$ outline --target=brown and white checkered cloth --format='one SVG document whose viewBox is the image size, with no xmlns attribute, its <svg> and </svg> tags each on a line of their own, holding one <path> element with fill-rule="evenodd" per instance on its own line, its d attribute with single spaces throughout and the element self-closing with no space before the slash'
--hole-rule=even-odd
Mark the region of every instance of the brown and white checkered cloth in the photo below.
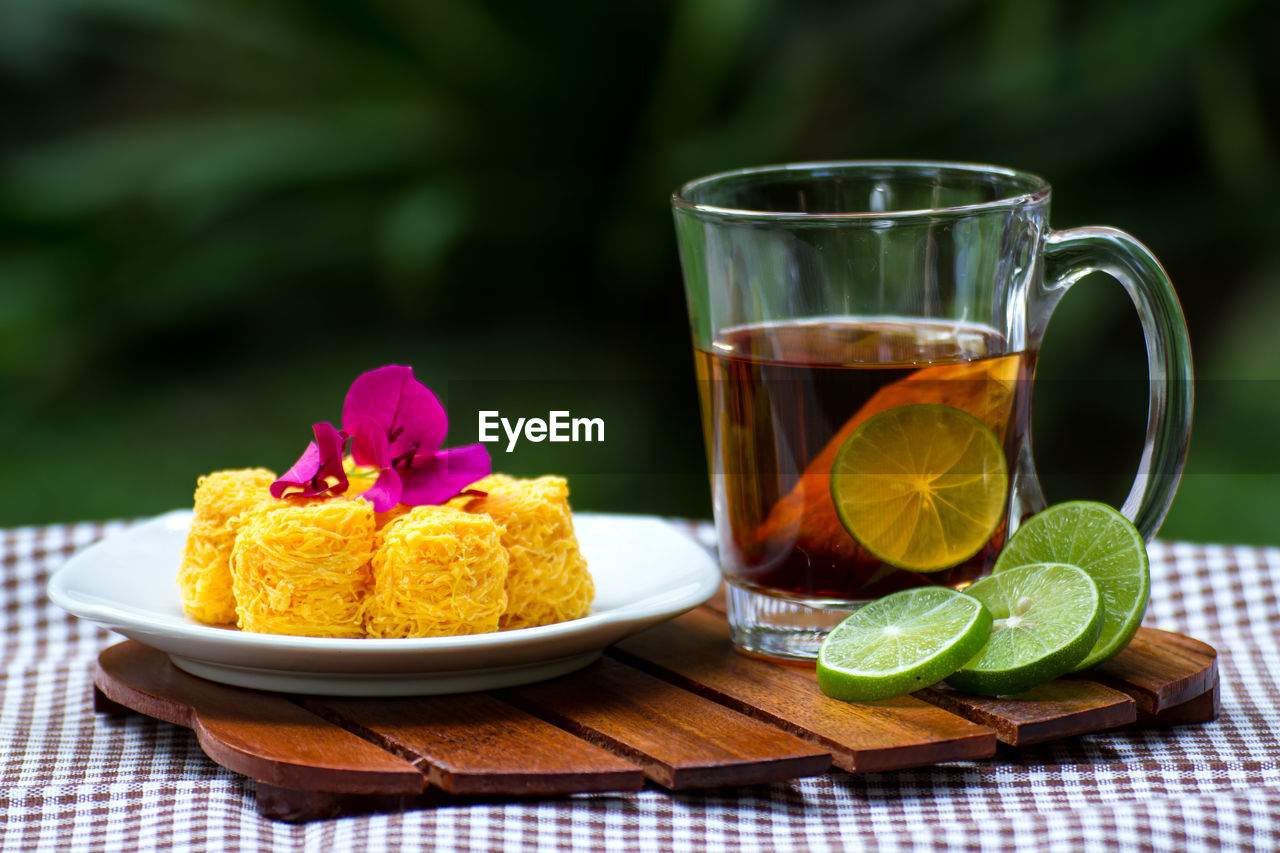
<svg viewBox="0 0 1280 853">
<path fill-rule="evenodd" d="M 190 731 L 137 716 L 100 718 L 92 711 L 90 674 L 97 653 L 118 637 L 68 615 L 47 601 L 44 590 L 49 573 L 77 550 L 125 525 L 117 523 L 0 530 L 0 646 L 5 670 L 0 702 L 0 840 L 1 850 L 200 849 L 291 851 L 466 849 L 561 850 L 741 850 L 873 848 L 891 850 L 946 850 L 1280 849 L 1280 602 L 1274 570 L 1280 569 L 1280 549 L 1164 544 L 1152 545 L 1152 602 L 1147 622 L 1211 642 L 1219 651 L 1223 710 L 1218 722 L 1202 726 L 1093 735 L 1041 746 L 1002 750 L 991 760 L 883 774 L 852 775 L 839 771 L 791 783 L 672 794 L 655 788 L 623 796 L 587 796 L 502 804 L 466 805 L 291 825 L 262 819 L 256 812 L 252 784 L 206 759 Z"/>
</svg>

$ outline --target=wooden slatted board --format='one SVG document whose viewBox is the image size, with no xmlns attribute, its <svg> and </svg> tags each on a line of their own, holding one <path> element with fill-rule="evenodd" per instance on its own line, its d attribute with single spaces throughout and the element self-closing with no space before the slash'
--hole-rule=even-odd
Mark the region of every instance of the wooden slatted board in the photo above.
<svg viewBox="0 0 1280 853">
<path fill-rule="evenodd" d="M 363 811 L 413 808 L 476 798 L 506 798 L 637 790 L 648 782 L 670 789 L 759 784 L 823 773 L 832 765 L 849 772 L 887 771 L 992 756 L 998 741 L 1017 746 L 1126 726 L 1142 727 L 1204 723 L 1216 718 L 1219 708 L 1215 651 L 1203 642 L 1145 627 L 1126 651 L 1093 671 L 1053 682 L 1016 697 L 974 697 L 940 686 L 875 703 L 843 703 L 819 692 L 812 668 L 778 664 L 734 652 L 723 615 L 705 606 L 619 643 L 591 667 L 556 680 L 496 692 L 400 699 L 347 699 L 289 696 L 226 686 L 191 676 L 173 667 L 165 654 L 130 640 L 103 651 L 95 677 L 95 707 L 102 712 L 134 711 L 194 730 L 202 748 L 215 762 L 256 781 L 257 807 L 267 817 L 299 821 Z"/>
</svg>

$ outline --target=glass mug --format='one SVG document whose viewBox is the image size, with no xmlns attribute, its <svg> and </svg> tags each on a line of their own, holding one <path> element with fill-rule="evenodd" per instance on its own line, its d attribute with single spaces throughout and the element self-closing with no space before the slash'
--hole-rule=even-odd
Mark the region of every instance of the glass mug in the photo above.
<svg viewBox="0 0 1280 853">
<path fill-rule="evenodd" d="M 1023 520 L 1046 506 L 1030 452 L 1030 401 L 1036 356 L 1053 309 L 1069 287 L 1090 272 L 1104 271 L 1124 285 L 1139 313 L 1147 345 L 1150 392 L 1147 431 L 1138 474 L 1122 510 L 1150 540 L 1169 510 L 1185 461 L 1192 409 L 1191 360 L 1184 318 L 1166 273 L 1148 250 L 1126 233 L 1099 226 L 1052 231 L 1048 224 L 1050 186 L 1038 176 L 997 167 L 954 163 L 853 161 L 786 165 L 721 173 L 690 182 L 675 192 L 672 202 L 692 332 L 718 540 L 733 642 L 746 652 L 812 661 L 826 632 L 860 604 L 898 589 L 932 583 L 962 588 L 990 570 L 1001 545 Z M 967 493 L 936 491 L 915 503 L 835 504 L 831 470 L 837 459 L 874 479 L 902 471 L 928 482 L 940 457 L 944 466 L 962 455 L 983 470 L 954 474 L 952 482 L 970 483 Z"/>
</svg>

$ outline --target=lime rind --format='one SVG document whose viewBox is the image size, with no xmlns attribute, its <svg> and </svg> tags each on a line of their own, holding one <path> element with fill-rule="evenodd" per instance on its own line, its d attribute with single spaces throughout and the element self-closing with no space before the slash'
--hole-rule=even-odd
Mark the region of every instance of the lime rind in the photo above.
<svg viewBox="0 0 1280 853">
<path fill-rule="evenodd" d="M 950 674 L 979 650 L 990 634 L 991 616 L 977 600 L 945 587 L 924 587 L 900 591 L 862 606 L 832 630 L 820 648 L 817 663 L 818 686 L 829 696 L 847 701 L 869 701 L 900 695 L 934 684 Z"/>
<path fill-rule="evenodd" d="M 1093 648 L 1103 623 L 1103 607 L 1098 587 L 1086 572 L 1073 565 L 1061 563 L 1037 563 L 1013 568 L 983 579 L 970 586 L 965 592 L 982 602 L 994 617 L 991 636 L 980 652 L 946 680 L 948 684 L 960 690 L 983 695 L 1006 695 L 1020 693 L 1071 671 Z"/>
<path fill-rule="evenodd" d="M 830 490 L 837 516 L 850 535 L 874 557 L 893 567 L 925 573 L 945 570 L 974 557 L 987 544 L 1004 518 L 1010 482 L 1003 448 L 991 428 L 965 410 L 941 404 L 923 403 L 899 406 L 877 413 L 858 426 L 842 444 L 833 462 Z M 861 454 L 875 463 L 851 464 L 850 459 Z M 902 438 L 915 432 L 927 439 L 913 443 Z M 922 485 L 924 495 L 909 483 L 914 476 Z"/>
<path fill-rule="evenodd" d="M 1077 666 L 1076 671 L 1092 667 L 1119 653 L 1135 636 L 1145 614 L 1150 592 L 1149 560 L 1143 539 L 1131 522 L 1109 505 L 1091 501 L 1074 501 L 1054 505 L 1023 523 L 1002 550 L 993 570 L 998 574 L 1015 567 L 1038 562 L 1064 562 L 1081 567 L 1099 586 L 1104 612 L 1103 626 L 1095 646 Z"/>
</svg>

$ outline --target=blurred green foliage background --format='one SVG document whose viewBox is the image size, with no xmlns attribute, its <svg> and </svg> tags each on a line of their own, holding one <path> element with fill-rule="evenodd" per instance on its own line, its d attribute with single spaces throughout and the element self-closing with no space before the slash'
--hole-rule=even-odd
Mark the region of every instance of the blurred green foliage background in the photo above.
<svg viewBox="0 0 1280 853">
<path fill-rule="evenodd" d="M 1280 459 L 1274 439 L 1280 381 L 1280 67 L 1273 57 L 1280 7 L 1270 0 L 1132 2 L 727 0 L 511 3 L 464 0 L 297 0 L 264 4 L 230 0 L 5 0 L 0 14 L 0 435 L 10 459 L 0 491 L 0 526 L 148 514 L 188 503 L 198 473 L 258 463 L 285 470 L 305 445 L 313 420 L 338 420 L 344 389 L 359 372 L 389 362 L 408 363 L 445 398 L 452 383 L 497 379 L 493 409 L 518 409 L 520 381 L 556 380 L 555 407 L 587 411 L 615 381 L 626 417 L 611 448 L 631 461 L 614 476 L 601 468 L 573 480 L 576 507 L 709 516 L 687 328 L 667 196 L 678 183 L 712 171 L 788 160 L 868 157 L 953 159 L 1000 163 L 1045 175 L 1055 186 L 1054 225 L 1110 224 L 1132 231 L 1165 261 L 1186 308 L 1200 380 L 1189 468 L 1163 537 L 1277 543 Z M 1035 436 L 1050 498 L 1122 498 L 1136 463 L 1146 409 L 1131 380 L 1145 376 L 1143 348 L 1131 306 L 1114 282 L 1088 280 L 1071 292 L 1053 321 L 1040 366 L 1044 384 L 1036 398 Z M 560 463 L 546 445 L 524 445 L 498 468 L 533 475 Z M 475 441 L 474 422 L 455 419 L 451 443 Z"/>
</svg>

